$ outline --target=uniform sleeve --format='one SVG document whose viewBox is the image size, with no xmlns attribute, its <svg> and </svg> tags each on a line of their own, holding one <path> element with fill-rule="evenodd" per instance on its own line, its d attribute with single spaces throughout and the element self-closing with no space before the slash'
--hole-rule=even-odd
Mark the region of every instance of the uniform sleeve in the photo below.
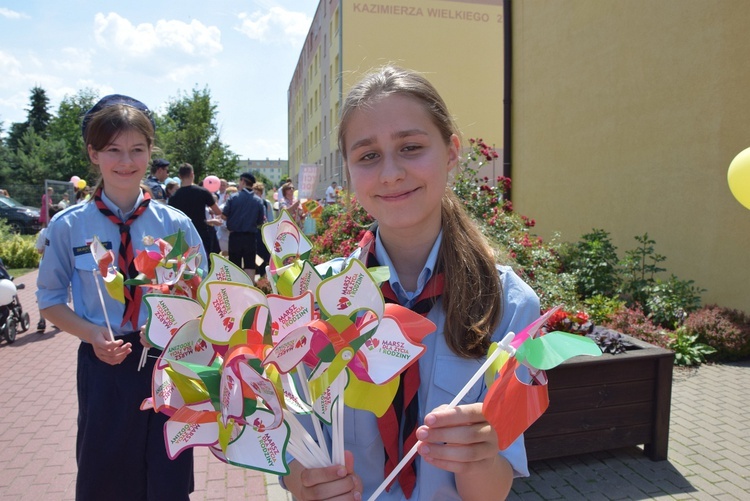
<svg viewBox="0 0 750 501">
<path fill-rule="evenodd" d="M 39 268 L 37 283 L 37 299 L 40 310 L 58 304 L 66 304 L 68 300 L 68 290 L 73 273 L 73 262 L 71 258 L 72 248 L 70 240 L 70 230 L 65 220 L 57 218 L 49 225 L 46 232 L 46 247 Z"/>
</svg>

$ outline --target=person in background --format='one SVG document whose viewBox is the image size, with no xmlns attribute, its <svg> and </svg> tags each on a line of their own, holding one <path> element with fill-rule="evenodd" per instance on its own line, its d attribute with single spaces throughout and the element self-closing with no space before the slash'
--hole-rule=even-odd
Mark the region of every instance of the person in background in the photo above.
<svg viewBox="0 0 750 501">
<path fill-rule="evenodd" d="M 165 192 L 167 200 L 168 201 L 170 197 L 174 195 L 174 194 L 180 186 L 177 182 L 173 181 L 169 181 L 166 183 Z"/>
<path fill-rule="evenodd" d="M 65 193 L 63 193 L 62 197 L 59 203 L 57 204 L 58 210 L 63 210 L 70 206 L 70 202 L 69 195 L 66 191 Z"/>
<path fill-rule="evenodd" d="M 256 253 L 262 260 L 261 264 L 256 264 L 256 276 L 263 277 L 266 273 L 266 268 L 269 264 L 270 260 L 270 253 L 263 242 L 261 230 L 257 233 L 256 244 Z M 273 208 L 270 202 L 265 197 L 265 185 L 260 182 L 256 182 L 252 187 L 253 191 L 263 204 L 264 208 L 265 221 L 268 223 L 275 220 Z"/>
<path fill-rule="evenodd" d="M 279 201 L 279 210 L 286 210 L 300 229 L 302 229 L 305 217 L 303 210 L 298 199 L 294 197 L 294 187 L 291 183 L 287 183 L 281 187 L 281 191 L 282 195 Z"/>
<path fill-rule="evenodd" d="M 228 184 L 227 180 L 222 178 L 220 181 L 220 185 L 219 189 L 217 193 L 218 199 L 218 203 L 220 207 L 225 204 L 228 198 L 227 192 Z"/>
<path fill-rule="evenodd" d="M 391 408 L 380 419 L 368 411 L 347 408 L 344 418 L 346 465 L 306 469 L 293 460 L 284 482 L 296 499 L 368 499 L 406 452 L 419 440 L 418 453 L 379 500 L 498 500 L 507 498 L 514 475 L 528 476 L 523 435 L 502 452 L 498 449 L 497 435 L 482 413 L 482 402 L 488 389 L 481 378 L 455 408 L 446 407 L 485 359 L 491 341 L 499 341 L 509 332 L 519 332 L 540 316 L 540 303 L 535 293 L 508 266 L 497 266 L 492 248 L 449 187 L 449 173 L 459 165 L 461 147 L 456 127 L 442 98 L 432 84 L 416 72 L 387 66 L 354 85 L 343 104 L 337 141 L 346 166 L 347 180 L 359 203 L 376 220 L 351 258 L 358 258 L 368 266 L 388 266 L 391 275 L 381 288 L 387 299 L 427 316 L 438 328 L 423 339 L 427 352 L 406 370 Z M 347 260 L 341 258 L 331 263 L 333 269 L 346 267 Z M 522 367 L 517 375 L 528 380 L 528 370 Z M 410 384 L 417 384 L 416 395 L 409 390 Z"/>
<path fill-rule="evenodd" d="M 221 255 L 227 257 L 228 257 L 228 251 L 229 231 L 226 225 L 226 220 L 222 219 L 222 224 L 216 227 L 216 231 Z M 226 200 L 224 204 L 220 204 L 220 208 L 223 212 L 226 203 L 232 196 L 236 195 L 238 191 L 236 186 L 228 186 L 225 195 Z"/>
<path fill-rule="evenodd" d="M 47 228 L 43 227 L 39 232 L 36 239 L 35 244 L 35 249 L 43 259 L 44 252 L 46 245 L 46 238 Z M 37 326 L 37 333 L 43 334 L 46 329 L 46 321 L 42 314 L 41 309 L 39 311 L 39 320 Z M 37 307 L 38 305 L 38 299 L 37 301 Z"/>
<path fill-rule="evenodd" d="M 150 170 L 150 174 L 146 179 L 146 185 L 150 190 L 153 199 L 162 203 L 166 203 L 168 198 L 165 190 L 164 183 L 169 176 L 168 169 L 170 162 L 162 158 L 153 160 Z"/>
<path fill-rule="evenodd" d="M 334 204 L 338 202 L 337 191 L 337 184 L 334 180 L 325 192 L 325 204 L 328 205 Z"/>
<path fill-rule="evenodd" d="M 276 201 L 280 204 L 283 197 L 283 195 L 282 191 L 285 184 L 293 182 L 292 181 L 290 177 L 285 177 L 287 178 L 282 177 L 277 192 Z"/>
<path fill-rule="evenodd" d="M 45 195 L 44 193 L 41 200 L 40 219 L 41 224 L 42 222 L 42 227 L 46 227 L 50 220 L 54 202 L 53 203 L 52 197 L 54 193 L 54 190 L 51 186 L 46 189 Z"/>
<path fill-rule="evenodd" d="M 163 431 L 168 415 L 140 410 L 142 400 L 152 394 L 151 377 L 156 358 L 148 357 L 145 367 L 138 371 L 139 361 L 145 342 L 141 336 L 149 311 L 141 304 L 143 289 L 137 286 L 123 286 L 124 304 L 105 293 L 103 302 L 97 293 L 102 280 L 89 247 L 92 237 L 96 237 L 117 256 L 115 263 L 126 280 L 137 275 L 132 257 L 146 249 L 146 242 L 182 231 L 189 246 L 202 246 L 200 237 L 188 217 L 174 208 L 153 201 L 140 184 L 147 170 L 154 142 L 154 121 L 148 108 L 141 102 L 123 95 L 109 95 L 101 99 L 83 116 L 82 133 L 90 161 L 99 178 L 91 202 L 76 205 L 54 217 L 48 226 L 45 251 L 39 267 L 37 298 L 43 316 L 59 328 L 79 338 L 77 379 L 78 389 L 78 433 L 76 447 L 78 474 L 76 488 L 76 501 L 115 500 L 163 500 L 188 501 L 194 484 L 192 450 L 185 450 L 173 461 L 167 455 Z M 68 306 L 68 286 L 72 290 L 73 308 Z M 201 265 L 205 272 L 205 253 Z"/>
<path fill-rule="evenodd" d="M 260 230 L 260 226 L 265 222 L 263 202 L 252 192 L 252 187 L 256 181 L 252 174 L 245 172 L 240 175 L 238 194 L 229 199 L 223 210 L 223 217 L 226 221 L 226 225 L 230 232 L 228 240 L 228 248 L 229 260 L 234 264 L 245 271 L 251 280 L 255 280 L 256 256 L 256 235 Z"/>
<path fill-rule="evenodd" d="M 216 249 L 212 248 L 215 241 L 209 231 L 213 232 L 213 228 L 209 228 L 209 223 L 213 226 L 220 224 L 216 219 L 207 220 L 206 215 L 206 207 L 213 215 L 220 216 L 221 212 L 213 195 L 206 189 L 194 183 L 194 171 L 192 165 L 184 162 L 179 168 L 178 174 L 182 185 L 168 200 L 168 205 L 177 208 L 187 215 L 193 223 L 201 238 L 207 253 L 218 252 L 218 244 Z"/>
</svg>

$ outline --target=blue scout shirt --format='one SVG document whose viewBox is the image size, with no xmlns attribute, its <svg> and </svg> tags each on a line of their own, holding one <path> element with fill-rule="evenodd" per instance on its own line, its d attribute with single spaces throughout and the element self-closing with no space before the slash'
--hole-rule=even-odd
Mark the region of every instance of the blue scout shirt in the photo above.
<svg viewBox="0 0 750 501">
<path fill-rule="evenodd" d="M 40 309 L 68 302 L 68 287 L 72 284 L 73 308 L 77 315 L 97 325 L 105 326 L 106 322 L 94 280 L 95 262 L 88 247 L 94 236 L 114 252 L 116 260 L 119 251 L 120 239 L 119 228 L 98 210 L 95 204 L 91 202 L 72 206 L 56 215 L 50 223 L 46 235 L 47 241 L 44 254 L 39 266 L 37 298 Z M 200 237 L 188 217 L 173 207 L 152 201 L 145 212 L 132 223 L 130 230 L 135 255 L 146 248 L 143 242 L 144 237 L 162 238 L 183 230 L 188 246 L 201 245 L 201 267 L 205 272 L 207 260 Z M 112 329 L 116 337 L 132 332 L 132 324 L 120 325 L 124 312 L 124 305 L 108 295 L 99 277 L 100 284 Z M 131 211 L 124 213 L 102 191 L 102 201 L 124 222 L 144 198 L 142 192 Z M 148 309 L 142 305 L 139 316 L 139 326 L 146 323 Z"/>
<path fill-rule="evenodd" d="M 458 357 L 448 346 L 442 333 L 445 323 L 442 301 L 438 300 L 427 316 L 437 327 L 436 332 L 426 336 L 423 342 L 427 349 L 419 361 L 420 378 L 418 423 L 423 423 L 426 414 L 441 405 L 450 403 L 485 360 Z M 353 452 L 355 472 L 361 477 L 364 488 L 363 499 L 368 499 L 384 479 L 384 450 L 375 415 L 371 412 L 344 407 L 344 448 Z M 540 316 L 540 302 L 534 291 L 507 266 L 497 266 L 503 290 L 503 316 L 492 337 L 493 341 L 499 341 L 509 332 L 519 332 Z M 417 453 L 417 482 L 410 500 L 460 500 L 456 487 L 454 474 L 425 463 Z M 407 305 L 421 294 L 435 267 L 442 236 L 442 231 L 435 243 L 419 276 L 417 290 L 411 294 L 401 287 L 396 271 L 377 233 L 376 235 L 376 256 L 380 264 L 389 266 L 391 275 L 389 281 L 394 293 Z M 523 435 L 506 449 L 499 452 L 511 465 L 516 477 L 529 475 Z M 483 401 L 488 389 L 484 383 L 484 378 L 480 378 L 459 404 L 469 404 Z M 382 492 L 378 500 L 406 500 L 398 482 L 394 482 L 389 492 Z M 336 273 L 345 267 L 346 259 L 338 258 L 329 263 Z M 330 448 L 330 427 L 326 427 L 326 432 Z M 358 258 L 358 250 L 350 257 Z"/>
</svg>

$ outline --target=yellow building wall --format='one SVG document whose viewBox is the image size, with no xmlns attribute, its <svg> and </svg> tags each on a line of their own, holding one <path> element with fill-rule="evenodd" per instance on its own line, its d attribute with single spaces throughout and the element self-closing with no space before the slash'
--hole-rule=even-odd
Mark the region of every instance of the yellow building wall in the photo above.
<svg viewBox="0 0 750 501">
<path fill-rule="evenodd" d="M 502 140 L 503 54 L 503 33 L 502 0 L 415 0 L 360 2 L 344 0 L 341 5 L 343 17 L 343 93 L 371 69 L 390 63 L 419 71 L 425 74 L 441 93 L 467 141 L 470 137 L 496 137 L 498 143 Z"/>
<path fill-rule="evenodd" d="M 750 311 L 750 212 L 733 199 L 727 184 L 726 171 L 735 154 L 750 146 L 750 2 L 743 0 L 581 0 L 554 1 L 518 0 L 513 2 L 513 198 L 515 210 L 537 220 L 537 232 L 547 239 L 559 230 L 563 240 L 574 241 L 595 227 L 609 231 L 620 256 L 637 245 L 634 236 L 646 233 L 656 241 L 656 252 L 668 258 L 661 265 L 681 279 L 691 279 L 707 291 L 702 295 L 704 302 Z"/>
</svg>

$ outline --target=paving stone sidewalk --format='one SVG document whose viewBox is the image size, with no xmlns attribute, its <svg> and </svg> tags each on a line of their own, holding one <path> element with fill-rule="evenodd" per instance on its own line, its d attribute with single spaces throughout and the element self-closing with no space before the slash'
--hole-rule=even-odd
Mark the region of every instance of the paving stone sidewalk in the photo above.
<svg viewBox="0 0 750 501">
<path fill-rule="evenodd" d="M 536 500 L 685 499 L 750 499 L 750 414 L 747 410 L 750 393 L 750 363 L 707 365 L 695 370 L 675 370 L 673 390 L 668 461 L 651 462 L 638 447 L 532 463 L 530 479 L 516 480 L 510 499 Z M 33 330 L 39 318 L 34 296 L 36 275 L 35 271 L 15 280 L 27 286 L 19 294 L 21 304 L 31 317 L 31 331 L 19 334 L 15 344 L 0 342 L 0 499 L 10 501 L 73 500 L 75 481 L 75 444 L 77 403 L 75 391 L 76 339 L 49 326 L 41 336 Z M 197 448 L 195 461 L 196 489 L 190 501 L 220 499 L 288 501 L 292 498 L 277 484 L 276 477 L 226 465 L 213 458 L 205 448 Z"/>
</svg>

